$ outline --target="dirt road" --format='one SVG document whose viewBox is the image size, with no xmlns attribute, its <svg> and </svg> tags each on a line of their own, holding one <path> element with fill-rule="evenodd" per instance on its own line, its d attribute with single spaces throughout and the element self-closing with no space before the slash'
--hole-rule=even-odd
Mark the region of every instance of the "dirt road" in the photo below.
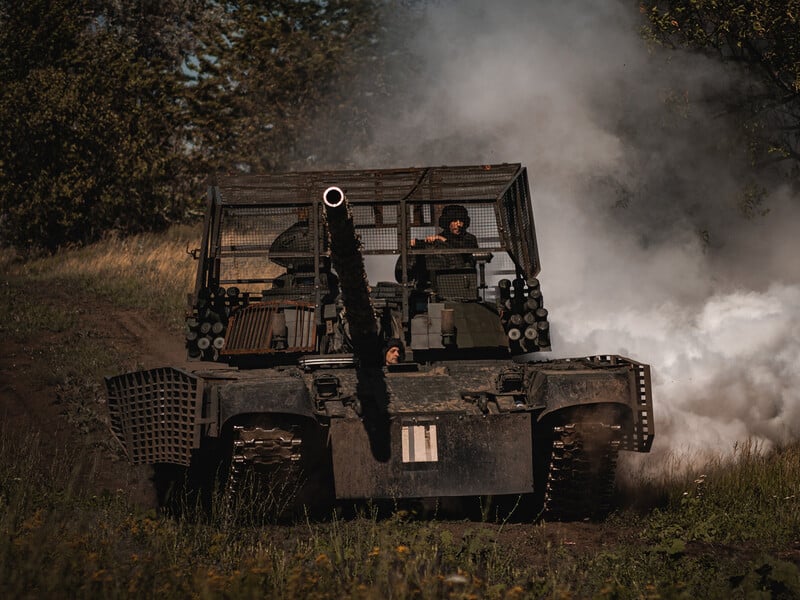
<svg viewBox="0 0 800 600">
<path fill-rule="evenodd" d="M 39 447 L 46 461 L 62 457 L 66 453 L 78 453 L 88 464 L 82 484 L 96 493 L 123 493 L 144 508 L 156 507 L 149 467 L 134 468 L 123 461 L 110 433 L 101 420 L 105 417 L 103 381 L 104 368 L 126 370 L 168 365 L 189 366 L 179 333 L 169 329 L 142 310 L 119 307 L 100 297 L 84 295 L 77 291 L 55 286 L 47 295 L 33 295 L 30 282 L 20 279 L 0 281 L 5 293 L 7 321 L 0 329 L 4 342 L 0 358 L 0 420 L 7 431 L 26 432 L 41 439 Z M 62 360 L 67 353 L 81 352 L 80 356 Z M 34 297 L 37 305 L 21 307 L 21 303 L 30 303 Z M 80 373 L 85 365 L 88 375 Z"/>
</svg>

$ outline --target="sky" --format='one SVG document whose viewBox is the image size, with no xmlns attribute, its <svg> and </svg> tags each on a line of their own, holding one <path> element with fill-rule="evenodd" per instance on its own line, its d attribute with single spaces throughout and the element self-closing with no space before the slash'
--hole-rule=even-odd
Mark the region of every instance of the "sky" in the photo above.
<svg viewBox="0 0 800 600">
<path fill-rule="evenodd" d="M 657 455 L 732 452 L 735 443 L 753 439 L 767 448 L 800 435 L 800 268 L 797 233 L 800 202 L 779 179 L 751 180 L 744 156 L 730 151 L 731 123 L 705 100 L 722 94 L 739 75 L 702 56 L 648 49 L 641 37 L 636 3 L 611 0 L 589 3 L 575 0 L 499 1 L 491 3 L 465 0 L 431 2 L 421 23 L 402 40 L 410 57 L 399 92 L 381 99 L 381 115 L 374 120 L 372 144 L 354 154 L 353 162 L 364 167 L 384 167 L 521 162 L 528 167 L 542 264 L 540 279 L 553 330 L 553 358 L 618 353 L 652 365 Z M 766 191 L 761 210 L 747 219 L 738 208 L 745 190 L 758 184 Z"/>
</svg>

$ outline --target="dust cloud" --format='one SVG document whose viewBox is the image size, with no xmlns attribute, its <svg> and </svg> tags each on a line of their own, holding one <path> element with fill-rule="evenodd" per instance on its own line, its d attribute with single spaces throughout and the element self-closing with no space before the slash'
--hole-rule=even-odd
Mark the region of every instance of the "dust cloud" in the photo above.
<svg viewBox="0 0 800 600">
<path fill-rule="evenodd" d="M 572 0 L 430 2 L 418 24 L 404 41 L 411 60 L 396 94 L 380 99 L 380 116 L 373 122 L 373 142 L 354 156 L 352 162 L 365 167 L 522 162 L 529 169 L 543 269 L 540 278 L 554 333 L 552 357 L 618 353 L 652 365 L 657 431 L 655 452 L 730 452 L 736 442 L 754 438 L 766 446 L 798 437 L 800 430 L 800 245 L 796 235 L 800 203 L 774 173 L 767 179 L 754 178 L 726 117 L 710 102 L 738 84 L 736 76 L 711 60 L 648 48 L 639 33 L 640 17 L 633 2 L 588 3 Z M 745 192 L 760 189 L 765 193 L 749 205 L 749 219 L 744 214 Z"/>
</svg>

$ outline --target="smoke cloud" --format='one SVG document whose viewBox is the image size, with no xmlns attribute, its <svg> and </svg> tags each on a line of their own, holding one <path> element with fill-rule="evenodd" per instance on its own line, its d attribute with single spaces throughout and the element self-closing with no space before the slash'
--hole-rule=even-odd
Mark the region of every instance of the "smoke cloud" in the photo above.
<svg viewBox="0 0 800 600">
<path fill-rule="evenodd" d="M 406 43 L 411 59 L 398 94 L 381 99 L 372 144 L 352 158 L 360 167 L 521 162 L 529 168 L 543 269 L 540 277 L 553 328 L 553 357 L 618 353 L 652 365 L 657 431 L 655 450 L 729 452 L 735 442 L 754 437 L 768 446 L 800 435 L 800 268 L 796 227 L 800 213 L 797 200 L 778 180 L 756 180 L 725 116 L 714 113 L 710 100 L 727 92 L 738 77 L 710 59 L 647 48 L 640 35 L 640 16 L 629 2 L 609 0 L 598 3 L 559 0 L 480 2 L 480 0 L 432 3 Z M 747 190 L 765 189 L 763 205 L 753 204 L 749 220 L 739 208 Z"/>
</svg>

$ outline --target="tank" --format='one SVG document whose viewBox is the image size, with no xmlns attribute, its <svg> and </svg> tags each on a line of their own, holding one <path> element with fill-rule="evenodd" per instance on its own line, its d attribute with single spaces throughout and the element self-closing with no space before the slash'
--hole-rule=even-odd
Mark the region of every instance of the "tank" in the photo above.
<svg viewBox="0 0 800 600">
<path fill-rule="evenodd" d="M 210 183 L 195 289 L 190 293 L 186 321 L 186 351 L 199 367 L 190 370 L 168 366 L 106 378 L 111 428 L 133 464 L 147 463 L 172 473 L 190 473 L 190 484 L 215 482 L 234 511 L 253 504 L 281 515 L 310 510 L 327 510 L 338 501 L 491 496 L 517 498 L 534 514 L 565 520 L 599 517 L 609 509 L 619 451 L 649 452 L 654 436 L 649 366 L 619 355 L 552 359 L 550 320 L 539 279 L 540 266 L 527 171 L 520 163 L 452 167 L 302 172 L 256 176 L 219 176 Z"/>
</svg>

